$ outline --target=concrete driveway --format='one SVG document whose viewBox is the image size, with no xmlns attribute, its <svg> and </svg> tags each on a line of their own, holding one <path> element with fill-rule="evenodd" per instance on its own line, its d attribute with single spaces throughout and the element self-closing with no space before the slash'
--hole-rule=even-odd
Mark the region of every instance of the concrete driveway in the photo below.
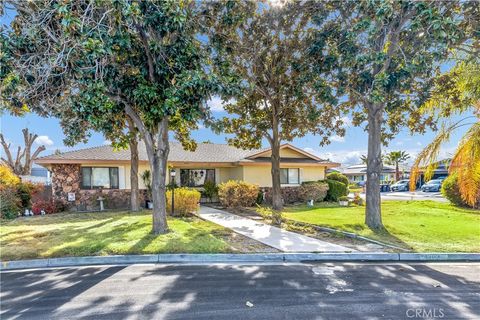
<svg viewBox="0 0 480 320">
<path fill-rule="evenodd" d="M 432 263 L 428 264 L 384 263 L 321 263 L 317 264 L 229 265 L 150 265 L 78 267 L 9 272 L 1 272 L 2 283 L 0 295 L 1 303 L 0 319 L 4 320 L 11 319 L 222 319 L 389 319 L 480 319 L 480 265 L 472 263 Z"/>
</svg>

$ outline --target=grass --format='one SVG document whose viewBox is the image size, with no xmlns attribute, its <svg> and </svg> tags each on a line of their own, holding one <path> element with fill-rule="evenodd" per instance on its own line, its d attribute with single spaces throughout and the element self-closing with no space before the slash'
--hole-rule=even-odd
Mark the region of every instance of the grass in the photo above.
<svg viewBox="0 0 480 320">
<path fill-rule="evenodd" d="M 363 187 L 362 187 L 354 186 L 356 187 L 351 187 L 347 188 L 349 189 L 349 192 L 354 193 L 359 193 L 363 192 Z"/>
<path fill-rule="evenodd" d="M 63 213 L 45 216 L 25 217 L 10 221 L 2 221 L 0 228 L 0 243 L 1 247 L 0 256 L 2 261 L 35 258 L 122 254 L 184 253 L 210 253 L 233 252 L 227 239 L 231 232 L 223 227 L 195 218 L 168 218 L 170 232 L 164 235 L 155 236 L 151 232 L 152 218 L 150 212 L 145 211 L 140 213 L 118 212 L 94 213 Z"/>
<path fill-rule="evenodd" d="M 480 252 L 480 211 L 458 208 L 446 203 L 427 201 L 384 201 L 382 205 L 382 217 L 386 230 L 379 232 L 372 231 L 364 223 L 365 207 L 343 207 L 330 203 L 322 203 L 315 207 L 300 206 L 288 207 L 283 214 L 285 218 L 321 226 L 325 226 L 356 233 L 361 235 L 407 248 L 410 248 L 418 252 Z"/>
</svg>

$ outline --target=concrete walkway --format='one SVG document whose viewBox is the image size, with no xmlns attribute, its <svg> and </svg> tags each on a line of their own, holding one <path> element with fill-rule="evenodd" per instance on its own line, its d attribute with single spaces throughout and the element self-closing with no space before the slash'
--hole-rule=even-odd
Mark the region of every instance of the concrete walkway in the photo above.
<svg viewBox="0 0 480 320">
<path fill-rule="evenodd" d="M 284 252 L 351 252 L 356 250 L 316 239 L 292 232 L 260 222 L 246 218 L 220 210 L 208 207 L 201 206 L 199 212 L 199 216 L 204 219 L 230 229 L 238 233 L 255 240 L 275 248 Z"/>
</svg>

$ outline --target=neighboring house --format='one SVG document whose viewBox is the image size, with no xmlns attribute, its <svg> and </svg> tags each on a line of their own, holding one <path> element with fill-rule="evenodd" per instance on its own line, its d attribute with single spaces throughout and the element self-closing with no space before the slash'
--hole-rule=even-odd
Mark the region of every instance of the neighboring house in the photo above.
<svg viewBox="0 0 480 320">
<path fill-rule="evenodd" d="M 37 165 L 33 165 L 30 175 L 21 175 L 20 177 L 22 181 L 36 183 L 44 185 L 50 185 L 51 181 L 50 176 L 50 172 L 45 168 Z"/>
<path fill-rule="evenodd" d="M 448 170 L 451 162 L 451 159 L 445 159 L 435 163 L 436 167 L 434 171 L 430 180 L 435 179 L 439 179 L 446 178 L 449 174 Z M 420 168 L 420 172 L 417 185 L 420 186 L 427 182 L 425 178 L 425 168 L 421 169 Z"/>
<path fill-rule="evenodd" d="M 36 163 L 48 169 L 52 174 L 52 188 L 54 198 L 78 210 L 88 210 L 98 205 L 99 189 L 102 188 L 102 197 L 108 200 L 110 207 L 128 207 L 130 187 L 130 150 L 115 150 L 110 146 L 96 147 L 47 156 L 37 159 Z M 168 164 L 169 168 L 175 170 L 175 183 L 179 186 L 185 186 L 201 188 L 206 181 L 213 181 L 218 184 L 230 180 L 241 180 L 264 187 L 271 187 L 271 178 L 270 149 L 253 150 L 244 150 L 223 144 L 199 143 L 195 152 L 185 151 L 180 143 L 171 143 Z M 281 162 L 281 180 L 282 186 L 295 186 L 300 184 L 304 181 L 324 180 L 326 169 L 339 166 L 339 164 L 323 160 L 314 155 L 288 144 L 283 144 L 280 152 Z M 149 164 L 144 143 L 139 143 L 139 175 L 149 168 Z M 139 179 L 140 189 L 145 188 L 141 179 Z"/>
<path fill-rule="evenodd" d="M 338 170 L 342 173 L 347 176 L 351 183 L 361 183 L 367 181 L 367 166 L 364 164 L 360 164 L 358 165 L 354 165 Z M 395 180 L 395 168 L 389 167 L 384 165 L 380 177 L 380 181 L 391 181 Z"/>
</svg>

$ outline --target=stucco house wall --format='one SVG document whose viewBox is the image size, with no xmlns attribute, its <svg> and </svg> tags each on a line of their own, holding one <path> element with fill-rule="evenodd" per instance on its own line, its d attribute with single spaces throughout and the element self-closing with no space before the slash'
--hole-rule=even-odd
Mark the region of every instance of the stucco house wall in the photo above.
<svg viewBox="0 0 480 320">
<path fill-rule="evenodd" d="M 128 150 L 114 150 L 109 146 L 102 146 L 48 156 L 38 159 L 37 163 L 49 169 L 52 174 L 52 193 L 54 199 L 61 202 L 68 208 L 72 210 L 94 210 L 99 207 L 98 198 L 104 198 L 106 209 L 128 208 L 130 197 L 130 156 Z M 196 152 L 186 151 L 173 143 L 169 157 L 168 166 L 176 171 L 175 179 L 176 184 L 181 186 L 181 169 L 215 169 L 215 180 L 217 184 L 232 180 L 241 180 L 256 184 L 262 188 L 272 187 L 271 178 L 270 149 L 249 151 L 237 149 L 226 145 L 200 144 Z M 298 169 L 298 183 L 282 184 L 284 188 L 297 186 L 304 181 L 314 181 L 324 179 L 327 168 L 339 165 L 318 158 L 290 145 L 283 145 L 280 150 L 281 168 L 289 168 Z M 108 189 L 82 189 L 82 167 L 105 168 L 118 168 L 118 188 Z M 145 186 L 141 177 L 142 173 L 151 169 L 144 150 L 139 149 L 139 187 L 142 191 L 141 203 L 144 203 L 146 193 Z M 166 184 L 170 183 L 170 175 L 167 175 Z"/>
</svg>

